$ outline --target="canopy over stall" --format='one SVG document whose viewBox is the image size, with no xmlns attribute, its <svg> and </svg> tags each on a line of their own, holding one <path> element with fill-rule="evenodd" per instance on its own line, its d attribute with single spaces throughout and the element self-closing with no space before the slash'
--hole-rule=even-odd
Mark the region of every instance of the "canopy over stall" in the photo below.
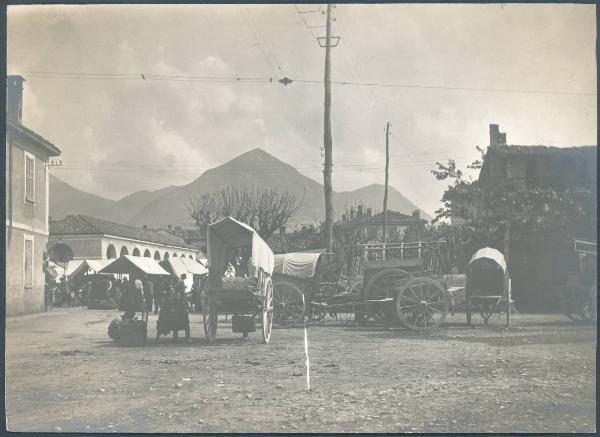
<svg viewBox="0 0 600 437">
<path fill-rule="evenodd" d="M 247 247 L 251 248 L 251 255 L 248 267 L 249 275 L 254 278 L 258 277 L 259 269 L 264 270 L 267 274 L 272 274 L 274 266 L 274 256 L 272 251 L 269 247 L 253 228 L 230 217 L 226 217 L 210 225 L 208 229 L 208 250 L 209 272 L 209 286 L 212 288 L 220 288 L 222 276 L 228 266 L 230 260 L 234 250 L 243 247 Z"/>
<path fill-rule="evenodd" d="M 178 257 L 172 257 L 159 263 L 164 269 L 174 276 L 181 278 L 182 274 L 186 274 L 186 278 L 184 281 L 186 286 L 186 290 L 190 291 L 194 281 L 194 277 L 200 277 L 206 275 L 208 271 L 207 267 L 199 262 L 188 258 Z"/>
<path fill-rule="evenodd" d="M 98 273 L 105 267 L 113 261 L 112 259 L 105 260 L 101 259 L 99 260 L 83 260 L 72 272 L 69 276 L 72 278 L 74 278 L 80 275 L 84 275 L 91 272 L 94 273 Z"/>
<path fill-rule="evenodd" d="M 474 254 L 469 262 L 469 268 L 478 261 L 483 260 L 490 260 L 498 266 L 505 272 L 507 268 L 504 256 L 501 252 L 495 249 L 489 247 L 485 247 L 480 249 Z"/>
<path fill-rule="evenodd" d="M 278 273 L 295 277 L 304 278 L 310 278 L 314 277 L 319 259 L 322 253 L 297 252 L 295 253 L 279 254 L 274 256 L 274 273 Z"/>
<path fill-rule="evenodd" d="M 154 259 L 145 257 L 139 257 L 127 255 L 122 255 L 100 270 L 98 273 L 129 274 L 140 276 L 143 275 L 168 275 L 170 274 L 157 263 Z"/>
<path fill-rule="evenodd" d="M 203 275 L 209 272 L 206 266 L 197 261 L 185 258 L 172 257 L 163 261 L 159 263 L 163 268 L 172 274 L 180 278 L 182 274 L 190 275 Z"/>
</svg>

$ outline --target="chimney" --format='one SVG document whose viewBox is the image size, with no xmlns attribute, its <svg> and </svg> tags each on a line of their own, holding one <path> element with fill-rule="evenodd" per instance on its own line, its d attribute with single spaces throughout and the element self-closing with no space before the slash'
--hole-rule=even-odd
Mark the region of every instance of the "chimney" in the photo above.
<svg viewBox="0 0 600 437">
<path fill-rule="evenodd" d="M 366 211 L 367 217 L 371 217 L 372 213 L 372 209 L 371 208 L 367 208 Z"/>
<path fill-rule="evenodd" d="M 13 122 L 19 124 L 22 122 L 22 105 L 23 83 L 25 80 L 22 76 L 16 75 L 7 76 L 6 112 L 7 118 Z"/>
<path fill-rule="evenodd" d="M 415 218 L 420 218 L 420 210 L 415 210 L 414 212 L 413 210 L 412 216 Z"/>
<path fill-rule="evenodd" d="M 143 226 L 143 230 L 147 230 L 147 225 L 144 224 Z"/>
<path fill-rule="evenodd" d="M 507 146 L 506 134 L 499 131 L 499 124 L 489 124 L 490 138 L 490 147 L 499 146 Z"/>
<path fill-rule="evenodd" d="M 363 206 L 362 204 L 357 206 L 357 216 L 362 216 L 363 212 Z"/>
<path fill-rule="evenodd" d="M 168 224 L 168 231 L 172 231 L 172 225 L 170 224 Z"/>
</svg>

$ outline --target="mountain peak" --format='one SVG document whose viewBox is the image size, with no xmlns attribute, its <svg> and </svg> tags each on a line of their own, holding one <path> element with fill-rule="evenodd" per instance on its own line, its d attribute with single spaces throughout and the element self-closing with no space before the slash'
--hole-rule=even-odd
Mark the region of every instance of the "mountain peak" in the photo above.
<svg viewBox="0 0 600 437">
<path fill-rule="evenodd" d="M 259 172 L 263 171 L 272 172 L 297 172 L 295 168 L 277 158 L 260 148 L 255 148 L 230 160 L 218 167 L 207 171 L 207 173 L 217 170 L 220 172 L 224 171 L 244 171 Z"/>
<path fill-rule="evenodd" d="M 232 162 L 239 160 L 258 161 L 263 161 L 267 160 L 280 163 L 284 165 L 289 165 L 276 158 L 264 150 L 260 148 L 255 148 L 251 150 L 241 154 L 224 164 L 225 165 Z"/>
</svg>

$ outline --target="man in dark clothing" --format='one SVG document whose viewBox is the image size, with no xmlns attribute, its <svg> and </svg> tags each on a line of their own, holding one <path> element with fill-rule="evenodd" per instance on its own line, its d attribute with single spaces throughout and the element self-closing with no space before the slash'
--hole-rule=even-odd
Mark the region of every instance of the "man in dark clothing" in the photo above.
<svg viewBox="0 0 600 437">
<path fill-rule="evenodd" d="M 171 290 L 169 290 L 168 294 L 161 303 L 159 315 L 157 322 L 157 341 L 161 335 L 171 332 L 173 333 L 173 342 L 177 339 L 179 330 L 184 330 L 186 335 L 186 340 L 189 341 L 190 337 L 189 310 L 187 303 L 180 293 L 175 293 Z"/>
<path fill-rule="evenodd" d="M 186 286 L 185 283 L 186 275 L 187 274 L 183 273 L 177 283 L 175 287 L 175 291 L 176 295 L 180 295 L 185 299 Z"/>
</svg>

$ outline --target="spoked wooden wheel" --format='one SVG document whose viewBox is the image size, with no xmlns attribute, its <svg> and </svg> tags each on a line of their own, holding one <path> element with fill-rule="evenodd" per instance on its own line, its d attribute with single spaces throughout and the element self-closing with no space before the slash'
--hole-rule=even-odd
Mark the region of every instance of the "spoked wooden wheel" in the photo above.
<svg viewBox="0 0 600 437">
<path fill-rule="evenodd" d="M 447 315 L 449 307 L 449 297 L 447 292 L 443 285 L 433 279 L 425 277 L 413 278 L 408 281 L 401 287 L 396 300 L 396 312 L 402 324 L 409 329 L 419 331 L 428 331 L 437 328 L 445 319 Z"/>
<path fill-rule="evenodd" d="M 262 311 L 262 328 L 263 340 L 265 344 L 269 342 L 271 336 L 273 320 L 274 310 L 273 288 L 273 284 L 270 278 L 266 278 L 264 286 L 265 290 L 263 298 Z"/>
<path fill-rule="evenodd" d="M 365 314 L 379 322 L 384 322 L 394 318 L 393 312 L 389 313 L 385 311 L 386 306 L 374 303 L 373 300 L 378 300 L 388 298 L 395 298 L 399 290 L 411 277 L 409 273 L 400 269 L 385 269 L 375 274 L 368 282 L 364 290 L 364 298 Z"/>
<path fill-rule="evenodd" d="M 215 304 L 210 297 L 208 297 L 203 307 L 203 320 L 205 336 L 208 341 L 212 343 L 216 337 L 217 326 L 218 320 L 218 314 L 215 307 Z"/>
<path fill-rule="evenodd" d="M 293 283 L 286 281 L 277 281 L 274 285 L 274 312 L 273 317 L 276 324 L 282 327 L 292 327 L 298 325 L 303 321 L 306 310 L 305 302 L 302 290 Z"/>
</svg>

